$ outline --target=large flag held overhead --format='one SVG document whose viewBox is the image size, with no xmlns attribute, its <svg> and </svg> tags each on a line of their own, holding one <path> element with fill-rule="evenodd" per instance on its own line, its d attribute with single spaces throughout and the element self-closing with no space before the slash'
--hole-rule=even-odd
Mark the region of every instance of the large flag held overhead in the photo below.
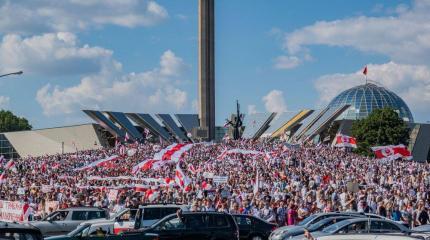
<svg viewBox="0 0 430 240">
<path fill-rule="evenodd" d="M 114 155 L 107 158 L 101 159 L 84 166 L 79 168 L 74 169 L 74 171 L 78 171 L 87 170 L 96 167 L 112 167 L 112 162 L 118 159 L 119 157 L 116 155 Z"/>
<path fill-rule="evenodd" d="M 172 160 L 176 162 L 179 161 L 180 157 L 187 151 L 191 149 L 193 146 L 193 144 L 181 144 L 175 143 L 171 145 L 170 145 L 154 155 L 153 159 L 158 160 Z"/>
<path fill-rule="evenodd" d="M 377 159 L 384 160 L 394 160 L 400 158 L 407 160 L 411 160 L 413 158 L 409 150 L 402 144 L 398 145 L 394 145 L 396 146 L 391 145 L 387 146 L 382 146 L 372 147 L 372 149 Z"/>
<path fill-rule="evenodd" d="M 348 147 L 357 148 L 356 139 L 353 137 L 352 137 L 345 135 L 339 134 L 337 135 L 336 136 L 336 142 L 334 146 L 337 147 Z"/>
<path fill-rule="evenodd" d="M 4 169 L 6 171 L 10 169 L 15 166 L 15 163 L 12 159 L 10 160 L 5 164 Z"/>
</svg>

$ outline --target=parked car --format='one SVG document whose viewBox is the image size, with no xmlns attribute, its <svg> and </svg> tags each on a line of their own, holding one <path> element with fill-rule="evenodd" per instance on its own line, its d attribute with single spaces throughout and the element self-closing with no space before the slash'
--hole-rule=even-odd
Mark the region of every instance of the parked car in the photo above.
<svg viewBox="0 0 430 240">
<path fill-rule="evenodd" d="M 43 240 L 43 238 L 42 234 L 39 229 L 38 229 L 34 227 L 21 224 L 12 223 L 4 222 L 0 222 L 0 239 L 9 239 L 30 240 Z"/>
<path fill-rule="evenodd" d="M 280 228 L 273 231 L 271 235 L 270 236 L 270 240 L 281 240 L 304 234 L 306 228 L 309 232 L 313 232 L 320 231 L 326 227 L 327 227 L 338 222 L 348 219 L 354 218 L 354 216 L 337 216 L 333 217 L 325 218 L 317 222 L 307 226 L 308 227 L 300 226 L 296 226 L 295 228 L 285 229 Z"/>
<path fill-rule="evenodd" d="M 318 238 L 324 236 L 329 236 L 339 234 L 354 234 L 377 233 L 381 234 L 384 233 L 394 233 L 411 234 L 410 230 L 402 225 L 397 223 L 393 221 L 383 219 L 373 218 L 353 218 L 351 219 L 344 220 L 329 226 L 320 231 L 315 232 L 311 233 L 314 238 Z M 292 239 L 304 239 L 304 235 L 300 235 Z"/>
<path fill-rule="evenodd" d="M 113 227 L 113 234 L 118 234 L 122 232 L 127 231 L 134 229 L 135 222 L 136 216 L 138 209 L 132 209 L 126 208 L 122 210 L 121 210 L 115 214 L 110 217 L 110 219 L 96 219 L 83 222 L 81 225 L 84 223 L 88 223 L 92 224 L 97 223 L 103 223 L 106 225 L 112 225 Z"/>
<path fill-rule="evenodd" d="M 50 237 L 45 238 L 45 240 L 92 240 L 103 239 L 110 235 L 115 236 L 113 233 L 113 222 L 95 223 L 84 222 L 79 225 L 76 229 L 65 235 L 52 236 Z M 118 236 L 118 240 L 120 239 Z"/>
<path fill-rule="evenodd" d="M 148 205 L 140 206 L 136 214 L 136 219 L 134 227 L 134 229 L 148 228 L 150 226 L 166 216 L 178 212 L 176 211 L 180 209 L 184 212 L 188 211 L 189 209 L 187 205 L 173 204 L 156 204 L 152 205 Z"/>
<path fill-rule="evenodd" d="M 47 236 L 62 235 L 70 232 L 76 228 L 82 222 L 94 219 L 108 219 L 109 214 L 104 209 L 92 207 L 78 207 L 74 208 L 71 208 L 59 210 L 52 213 L 45 218 L 41 221 L 33 221 L 28 223 L 37 228 L 42 232 L 43 236 Z"/>
<path fill-rule="evenodd" d="M 239 230 L 237 225 L 233 218 L 233 216 L 229 214 L 216 212 L 184 212 L 180 214 L 172 214 L 164 218 L 147 229 L 143 229 L 138 232 L 126 232 L 122 234 L 123 238 L 131 240 L 138 239 L 148 239 L 171 240 L 190 239 L 209 240 L 213 239 L 222 240 L 239 240 Z"/>
<path fill-rule="evenodd" d="M 424 238 L 420 237 L 406 236 L 408 235 L 398 234 L 344 234 L 340 235 L 335 235 L 319 237 L 318 240 L 424 240 Z"/>
<path fill-rule="evenodd" d="M 238 214 L 234 214 L 233 216 L 239 228 L 239 235 L 241 240 L 255 240 L 268 239 L 270 234 L 277 226 L 276 224 L 270 223 L 262 219 L 258 218 L 254 216 Z"/>
</svg>

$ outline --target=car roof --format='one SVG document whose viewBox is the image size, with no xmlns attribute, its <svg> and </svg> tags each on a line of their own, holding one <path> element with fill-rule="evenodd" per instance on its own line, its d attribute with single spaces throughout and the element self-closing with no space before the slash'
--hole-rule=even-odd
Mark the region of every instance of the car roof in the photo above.
<svg viewBox="0 0 430 240">
<path fill-rule="evenodd" d="M 261 218 L 257 217 L 253 215 L 241 214 L 230 214 L 233 216 L 247 217 L 254 218 L 258 220 L 262 221 L 269 224 L 274 224 L 272 223 L 271 223 Z"/>
<path fill-rule="evenodd" d="M 139 208 L 171 208 L 175 207 L 179 208 L 188 207 L 188 205 L 182 204 L 150 204 L 152 205 L 147 205 L 139 206 Z"/>
<path fill-rule="evenodd" d="M 69 207 L 71 208 L 61 209 L 57 211 L 68 211 L 72 210 L 77 211 L 77 210 L 82 211 L 82 210 L 91 211 L 103 211 L 106 209 L 95 207 Z"/>
<path fill-rule="evenodd" d="M 30 225 L 18 224 L 20 223 L 14 222 L 6 222 L 0 221 L 0 229 L 11 229 L 28 230 L 40 232 L 37 228 Z"/>
<path fill-rule="evenodd" d="M 387 239 L 394 240 L 418 239 L 422 239 L 421 237 L 411 236 L 406 235 L 402 234 L 390 234 L 382 233 L 368 234 L 364 233 L 366 234 L 340 234 L 325 236 L 318 237 L 318 239 L 325 240 L 356 240 L 354 239 L 361 240 L 375 240 L 373 239 L 379 240 L 383 240 Z"/>
</svg>

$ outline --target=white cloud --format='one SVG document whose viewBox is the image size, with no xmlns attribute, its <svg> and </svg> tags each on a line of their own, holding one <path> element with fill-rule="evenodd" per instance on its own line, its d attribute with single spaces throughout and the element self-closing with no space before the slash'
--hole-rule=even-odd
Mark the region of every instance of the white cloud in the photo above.
<svg viewBox="0 0 430 240">
<path fill-rule="evenodd" d="M 388 56 L 394 61 L 401 63 L 417 64 L 430 61 L 430 0 L 416 0 L 409 9 L 403 5 L 398 7 L 395 15 L 384 17 L 368 17 L 364 16 L 332 21 L 320 21 L 285 35 L 284 47 L 290 55 L 296 55 L 308 50 L 305 46 L 314 45 L 323 45 L 341 47 L 352 47 L 361 51 L 382 54 Z"/>
<path fill-rule="evenodd" d="M 7 109 L 9 106 L 10 98 L 6 96 L 0 96 L 0 109 Z"/>
<path fill-rule="evenodd" d="M 392 91 L 401 97 L 411 109 L 413 113 L 428 113 L 428 107 L 430 104 L 430 67 L 423 65 L 416 65 L 400 64 L 393 62 L 387 62 L 389 63 L 379 65 L 377 64 L 368 64 L 368 79 L 370 79 Z M 365 79 L 361 69 L 354 73 L 339 73 L 321 76 L 315 83 L 315 88 L 319 93 L 321 101 L 320 105 L 324 105 L 342 91 L 356 85 L 364 84 Z"/>
<path fill-rule="evenodd" d="M 289 56 L 281 55 L 283 56 L 279 56 L 275 59 L 275 63 L 274 67 L 277 69 L 290 69 L 298 67 L 302 62 L 298 57 L 294 56 Z"/>
<path fill-rule="evenodd" d="M 247 106 L 248 114 L 254 114 L 258 112 L 256 106 L 257 105 L 249 105 Z"/>
<path fill-rule="evenodd" d="M 48 84 L 38 90 L 36 99 L 42 107 L 45 115 L 73 114 L 83 109 L 103 109 L 127 111 L 162 112 L 178 111 L 184 109 L 187 105 L 187 93 L 179 88 L 181 84 L 177 77 L 185 65 L 182 59 L 178 57 L 171 51 L 167 49 L 160 58 L 160 67 L 146 72 L 138 73 L 123 74 L 117 69 L 108 70 L 82 78 L 78 85 L 66 88 L 62 88 L 58 86 L 52 86 Z"/>
<path fill-rule="evenodd" d="M 75 35 L 68 32 L 61 32 L 57 33 L 51 33 L 24 38 L 18 35 L 5 35 L 0 43 L 0 72 L 6 72 L 18 70 L 22 70 L 27 74 L 59 75 L 78 74 L 88 74 L 100 72 L 104 68 L 108 69 L 115 68 L 121 68 L 121 65 L 112 58 L 112 51 L 100 47 L 80 46 Z"/>
<path fill-rule="evenodd" d="M 287 110 L 287 105 L 286 107 L 285 101 L 283 96 L 283 92 L 279 90 L 272 90 L 265 96 L 262 99 L 264 103 L 267 112 L 283 112 Z"/>
<path fill-rule="evenodd" d="M 43 0 L 21 0 L 17 1 L 11 0 L 7 0 L 0 2 L 0 32 L 7 33 L 32 34 L 46 32 L 69 31 L 74 32 L 103 26 L 108 24 L 126 27 L 147 26 L 152 26 L 164 20 L 168 17 L 168 13 L 166 9 L 154 1 L 150 0 L 63 0 L 59 1 Z"/>
</svg>

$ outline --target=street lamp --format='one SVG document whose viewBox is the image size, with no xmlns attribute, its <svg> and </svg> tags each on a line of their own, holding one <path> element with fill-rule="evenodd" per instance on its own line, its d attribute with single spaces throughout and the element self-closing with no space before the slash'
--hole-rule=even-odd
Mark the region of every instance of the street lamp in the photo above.
<svg viewBox="0 0 430 240">
<path fill-rule="evenodd" d="M 0 76 L 1 77 L 3 77 L 11 75 L 19 75 L 23 74 L 23 71 L 19 71 L 15 72 L 9 73 L 1 75 Z"/>
</svg>

